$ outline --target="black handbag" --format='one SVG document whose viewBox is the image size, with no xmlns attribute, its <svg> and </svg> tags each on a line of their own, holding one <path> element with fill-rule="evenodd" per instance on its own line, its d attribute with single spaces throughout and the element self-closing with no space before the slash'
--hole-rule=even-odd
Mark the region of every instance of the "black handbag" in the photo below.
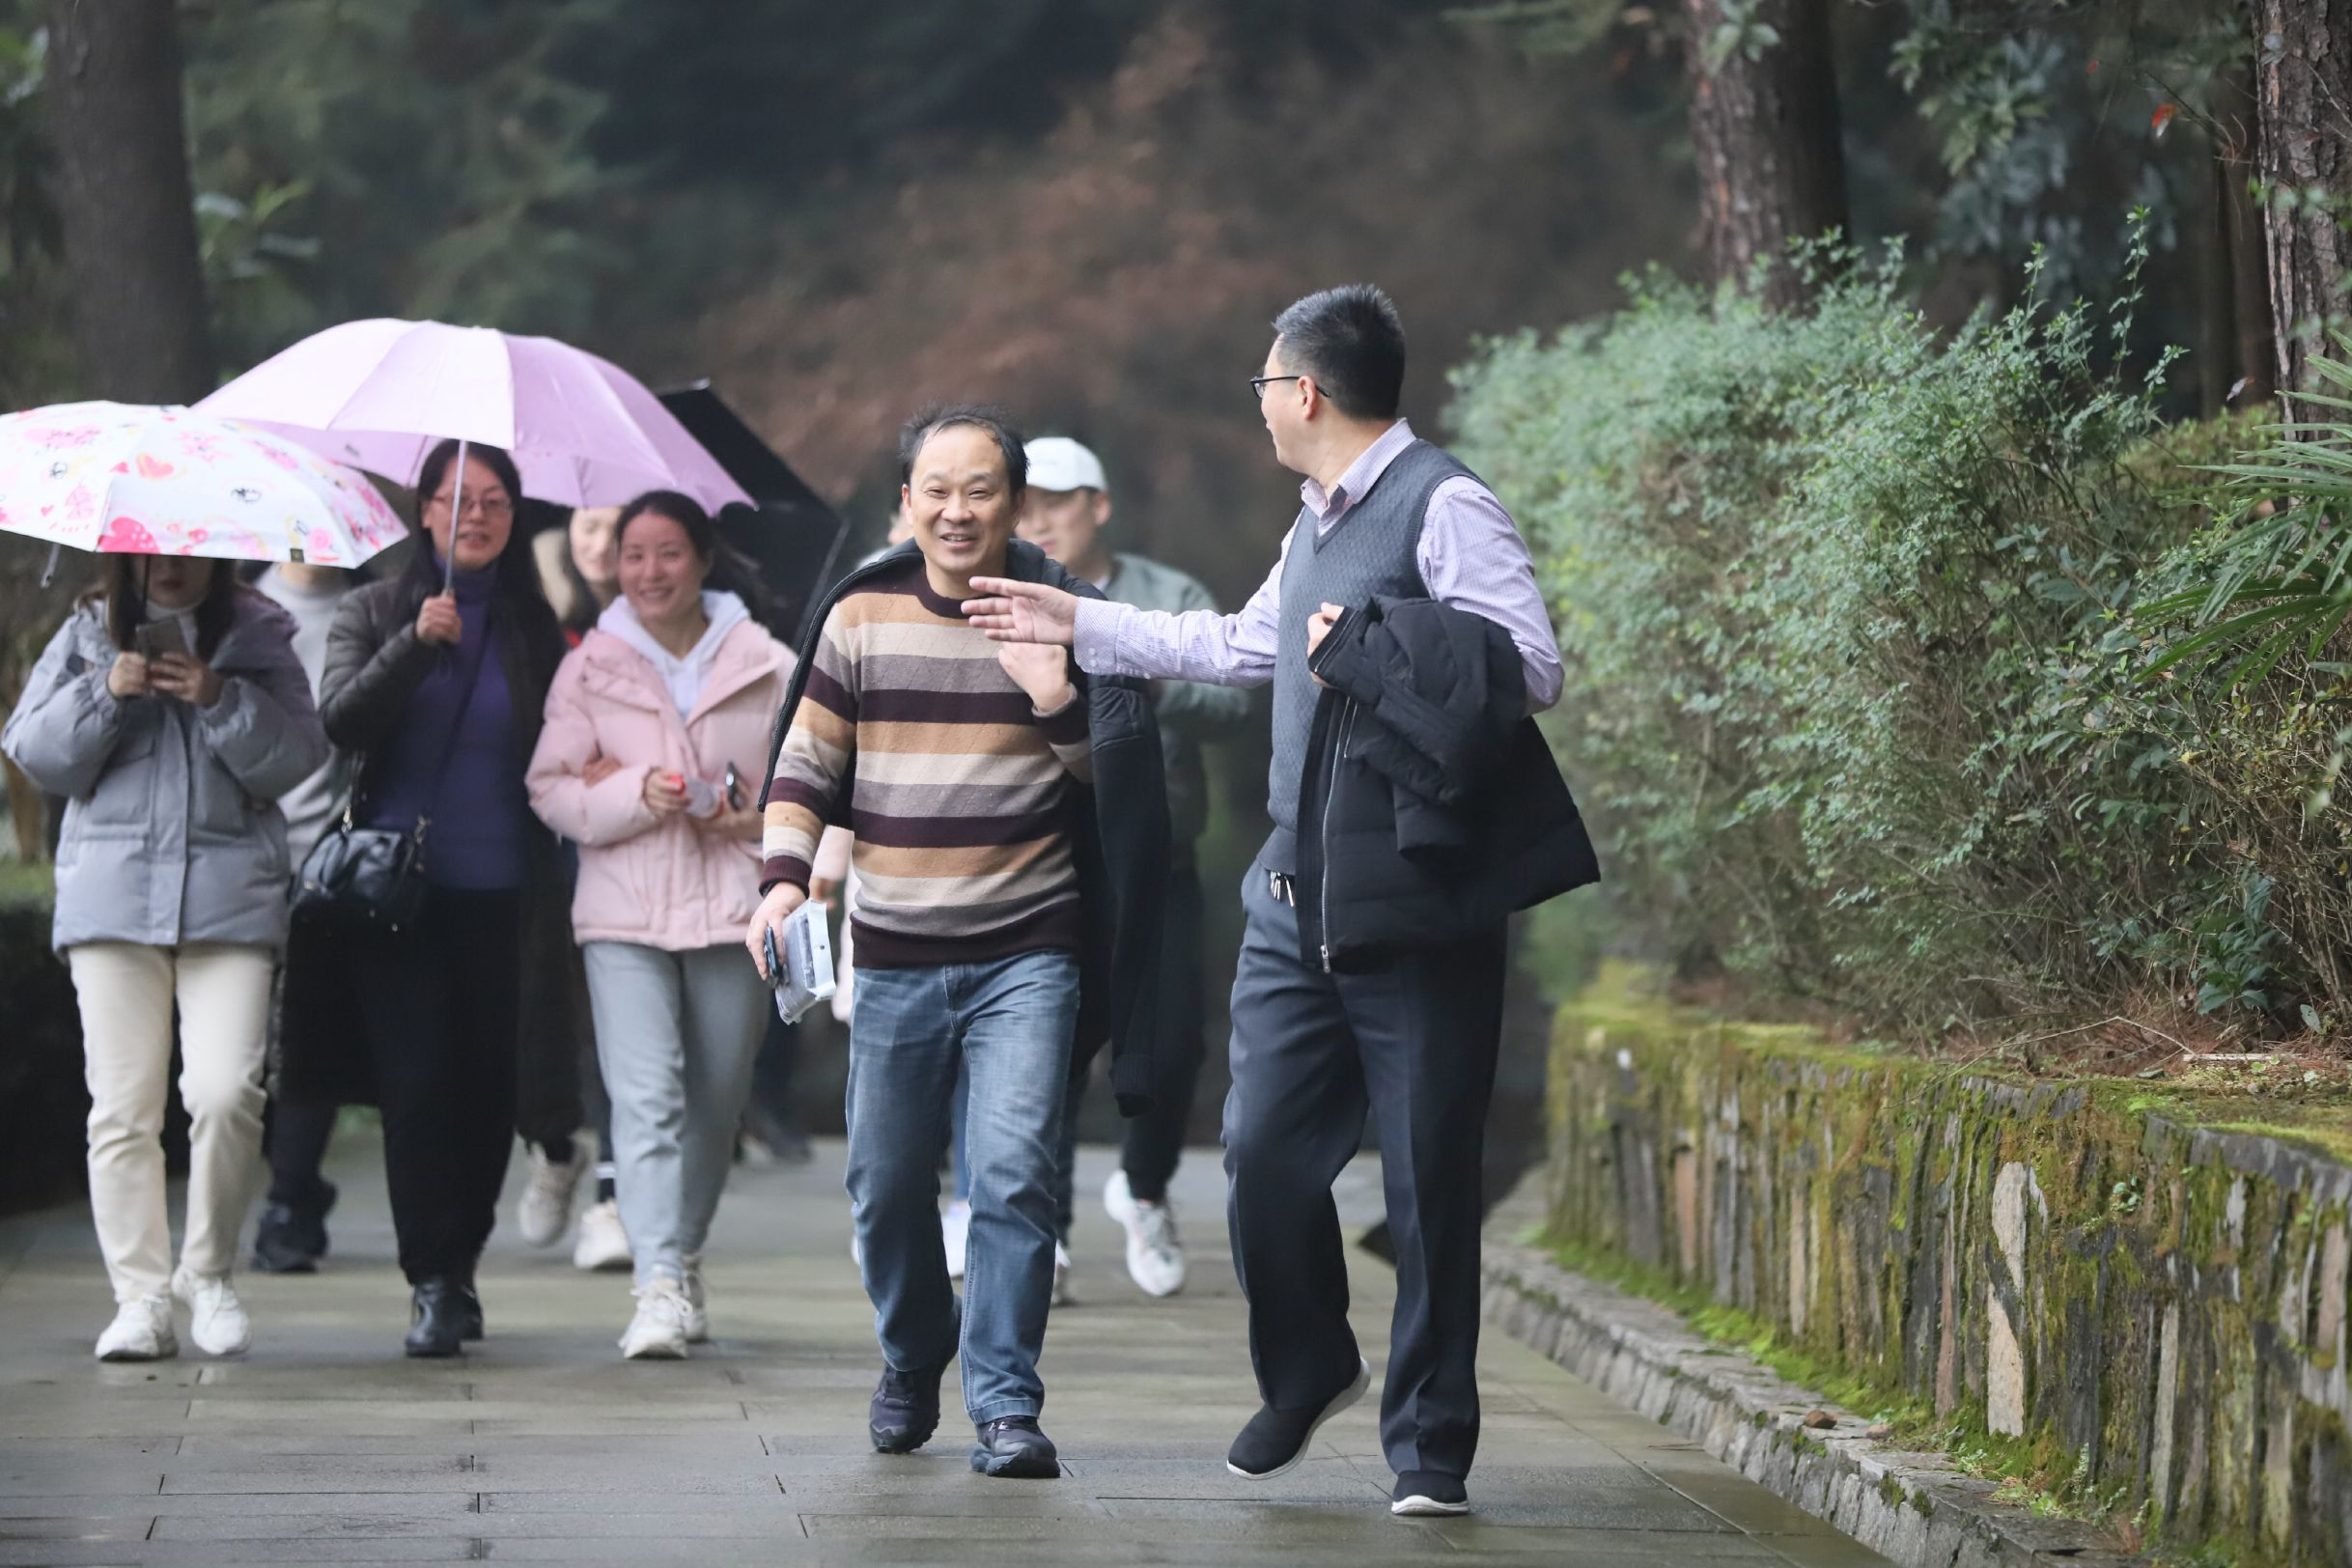
<svg viewBox="0 0 2352 1568">
<path fill-rule="evenodd" d="M 399 932 L 413 922 L 427 889 L 426 855 L 431 810 L 421 812 L 412 828 L 356 826 L 359 767 L 342 816 L 314 845 L 298 873 L 291 910 L 294 919 L 335 930 Z M 472 661 L 434 775 L 434 796 L 452 761 L 459 728 L 470 705 L 484 661 L 494 656 L 491 623 L 486 618 L 482 649 Z"/>
</svg>

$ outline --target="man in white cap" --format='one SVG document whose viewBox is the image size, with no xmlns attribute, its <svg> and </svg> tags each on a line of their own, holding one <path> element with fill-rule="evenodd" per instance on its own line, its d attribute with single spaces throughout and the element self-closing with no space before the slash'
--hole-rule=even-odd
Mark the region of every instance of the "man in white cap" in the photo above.
<svg viewBox="0 0 2352 1568">
<path fill-rule="evenodd" d="M 1170 815 L 1172 865 L 1168 876 L 1159 991 L 1161 1025 L 1152 1107 L 1127 1123 L 1122 1161 L 1104 1190 L 1105 1209 L 1125 1227 L 1127 1269 L 1138 1287 L 1156 1298 L 1174 1294 L 1186 1280 L 1186 1260 L 1166 1189 L 1181 1154 L 1204 1050 L 1203 902 L 1194 846 L 1206 825 L 1209 804 L 1202 743 L 1235 731 L 1248 719 L 1248 698 L 1241 689 L 1183 681 L 1154 682 Z M 1171 613 L 1218 608 L 1209 591 L 1193 577 L 1142 556 L 1109 550 L 1105 538 L 1113 506 L 1104 467 L 1094 452 L 1069 436 L 1046 436 L 1026 442 L 1029 487 L 1017 532 L 1115 602 Z M 1078 1085 L 1065 1110 L 1058 1196 L 1065 1242 L 1071 1218 Z"/>
</svg>

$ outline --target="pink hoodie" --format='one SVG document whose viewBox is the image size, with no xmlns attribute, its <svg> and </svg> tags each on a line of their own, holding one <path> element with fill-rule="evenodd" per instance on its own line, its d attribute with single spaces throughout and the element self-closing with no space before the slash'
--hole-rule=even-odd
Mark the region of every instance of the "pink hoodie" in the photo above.
<svg viewBox="0 0 2352 1568">
<path fill-rule="evenodd" d="M 596 629 L 565 658 L 549 690 L 543 731 L 526 777 L 533 808 L 551 828 L 579 845 L 579 875 L 573 910 L 575 939 L 626 941 L 676 952 L 740 941 L 759 900 L 758 793 L 766 777 L 769 735 L 794 658 L 755 622 L 744 620 L 728 629 L 713 654 L 690 714 L 682 719 L 662 672 L 620 636 Z M 752 819 L 749 836 L 734 840 L 704 830 L 682 813 L 658 822 L 641 795 L 648 772 L 657 770 L 720 782 L 730 762 L 735 765 Z M 622 766 L 593 786 L 583 778 L 590 760 L 601 755 Z"/>
</svg>

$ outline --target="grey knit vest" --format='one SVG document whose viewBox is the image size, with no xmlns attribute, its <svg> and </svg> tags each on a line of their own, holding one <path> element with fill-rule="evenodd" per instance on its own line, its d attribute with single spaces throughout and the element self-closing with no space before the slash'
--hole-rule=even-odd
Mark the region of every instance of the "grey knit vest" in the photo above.
<svg viewBox="0 0 2352 1568">
<path fill-rule="evenodd" d="M 1313 511 L 1302 508 L 1286 557 L 1281 583 L 1277 655 L 1274 681 L 1273 747 L 1269 782 L 1269 814 L 1277 826 L 1276 853 L 1296 831 L 1303 768 L 1318 692 L 1306 666 L 1307 623 L 1324 602 L 1358 607 L 1377 596 L 1422 598 L 1428 595 L 1416 555 L 1430 500 L 1443 482 L 1471 472 L 1442 449 L 1417 438 L 1391 462 L 1369 490 L 1327 536 L 1319 536 Z"/>
</svg>

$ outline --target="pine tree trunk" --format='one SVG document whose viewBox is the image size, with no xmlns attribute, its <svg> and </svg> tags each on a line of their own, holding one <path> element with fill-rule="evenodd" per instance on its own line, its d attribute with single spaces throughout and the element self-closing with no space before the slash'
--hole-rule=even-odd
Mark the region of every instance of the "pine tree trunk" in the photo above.
<svg viewBox="0 0 2352 1568">
<path fill-rule="evenodd" d="M 1787 261 L 1788 242 L 1848 228 L 1848 210 L 1838 101 L 1825 0 L 1759 0 L 1748 14 L 1778 35 L 1776 42 L 1722 47 L 1723 0 L 1685 0 L 1691 130 L 1700 187 L 1700 240 L 1712 280 L 1746 288 L 1759 260 L 1769 264 L 1763 297 L 1781 309 L 1803 304 L 1806 290 Z"/>
<path fill-rule="evenodd" d="M 2254 99 L 2251 65 L 2227 70 L 2217 83 L 2214 130 L 2214 216 L 2210 236 L 2214 257 L 2212 326 L 2206 346 L 2208 382 L 2207 414 L 2228 407 L 2247 408 L 2275 395 L 2278 366 L 2268 293 L 2267 242 L 2262 214 L 2253 196 L 2252 184 L 2257 173 Z"/>
<path fill-rule="evenodd" d="M 75 291 L 77 338 L 92 394 L 129 403 L 179 403 L 200 399 L 215 382 L 184 141 L 181 57 L 172 0 L 51 0 L 47 88 L 55 120 L 63 237 Z"/>
<path fill-rule="evenodd" d="M 2258 155 L 2267 196 L 2268 287 L 2280 387 L 2310 390 L 2307 362 L 2313 348 L 2324 348 L 2324 327 L 2343 324 L 2347 286 L 2352 280 L 2352 0 L 2254 0 Z"/>
</svg>

